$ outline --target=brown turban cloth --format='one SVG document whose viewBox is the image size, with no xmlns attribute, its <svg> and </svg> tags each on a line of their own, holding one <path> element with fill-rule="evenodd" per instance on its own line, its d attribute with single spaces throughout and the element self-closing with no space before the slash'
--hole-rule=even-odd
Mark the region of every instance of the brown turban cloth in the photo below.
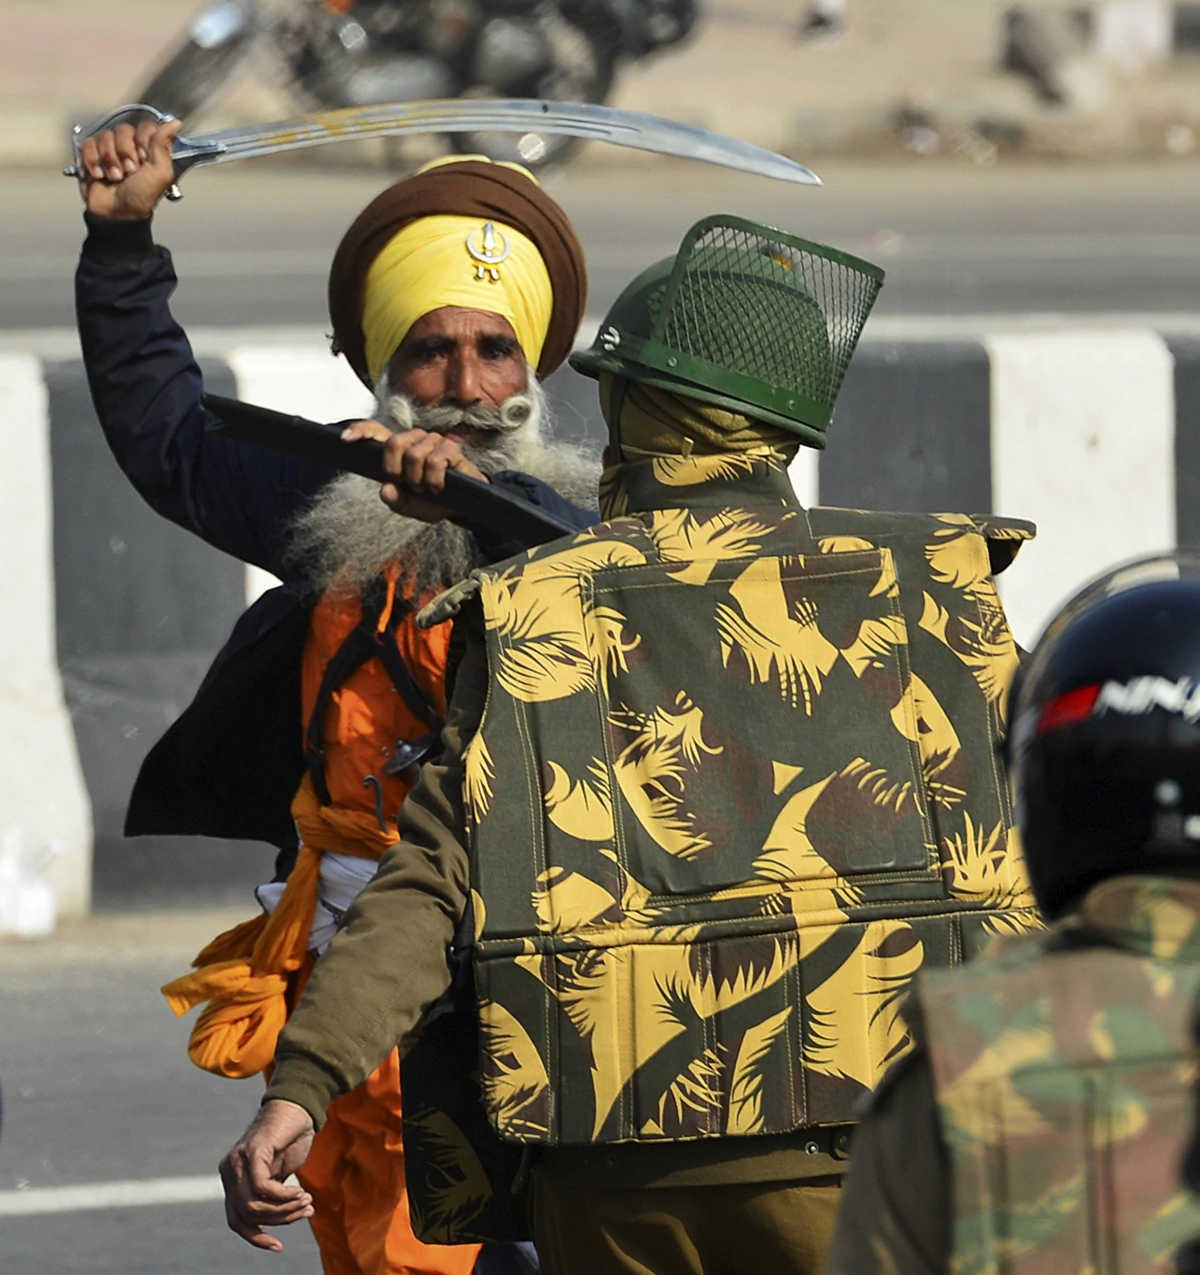
<svg viewBox="0 0 1200 1275">
<path fill-rule="evenodd" d="M 540 379 L 557 369 L 571 349 L 584 312 L 587 289 L 586 267 L 582 247 L 564 210 L 538 185 L 512 168 L 476 160 L 469 160 L 436 167 L 401 180 L 377 196 L 352 223 L 339 245 L 330 270 L 328 293 L 334 352 L 344 354 L 360 380 L 370 388 L 361 323 L 364 287 L 368 271 L 377 254 L 403 226 L 418 218 L 438 213 L 472 216 L 502 222 L 524 233 L 538 248 L 553 284 L 554 300 L 547 335 L 536 370 Z"/>
</svg>

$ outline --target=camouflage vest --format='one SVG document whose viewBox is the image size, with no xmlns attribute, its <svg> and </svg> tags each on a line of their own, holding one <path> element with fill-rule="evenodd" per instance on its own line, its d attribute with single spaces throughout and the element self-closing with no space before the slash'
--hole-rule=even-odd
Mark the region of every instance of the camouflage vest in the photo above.
<svg viewBox="0 0 1200 1275">
<path fill-rule="evenodd" d="M 964 971 L 926 975 L 917 983 L 923 1042 L 927 1045 L 944 1136 L 952 1159 L 955 1208 L 952 1269 L 955 1275 L 1066 1275 L 1099 1272 L 1126 1275 L 1172 1270 L 1171 1257 L 1180 1244 L 1200 1234 L 1200 1204 L 1180 1187 L 1181 1156 L 1194 1122 L 1193 1086 L 1197 1061 L 1192 1029 L 1200 983 L 1200 884 L 1181 880 L 1127 877 L 1108 880 L 1089 892 L 1078 915 L 1044 935 L 1017 941 Z"/>
<path fill-rule="evenodd" d="M 921 963 L 952 964 L 972 954 L 989 932 L 1037 924 L 995 751 L 1016 651 L 991 579 L 989 544 L 1006 561 L 1032 527 L 1002 520 L 799 508 L 784 472 L 767 454 L 642 461 L 610 471 L 602 497 L 617 519 L 475 575 L 491 679 L 482 723 L 465 755 L 464 801 L 473 861 L 474 975 L 481 1036 L 483 1106 L 501 1139 L 532 1144 L 578 1144 L 762 1135 L 851 1120 L 858 1100 L 911 1041 L 896 1005 Z"/>
</svg>

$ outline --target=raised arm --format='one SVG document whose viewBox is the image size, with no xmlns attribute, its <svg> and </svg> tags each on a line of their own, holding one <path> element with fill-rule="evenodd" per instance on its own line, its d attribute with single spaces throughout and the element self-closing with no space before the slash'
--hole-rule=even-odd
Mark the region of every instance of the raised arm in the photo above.
<svg viewBox="0 0 1200 1275">
<path fill-rule="evenodd" d="M 76 276 L 77 319 L 86 370 L 97 415 L 116 460 L 140 494 L 159 513 L 234 556 L 282 575 L 283 534 L 293 512 L 333 475 L 329 469 L 207 434 L 210 416 L 201 404 L 202 378 L 186 336 L 171 315 L 168 303 L 177 281 L 168 251 L 152 241 L 150 218 L 172 179 L 170 147 L 179 122 L 158 126 L 147 121 L 135 130 L 128 124 L 87 140 L 80 156 L 88 178 L 83 187 L 88 231 Z"/>
<path fill-rule="evenodd" d="M 113 454 L 137 490 L 156 511 L 230 554 L 285 576 L 285 534 L 294 514 L 335 472 L 324 465 L 298 460 L 207 433 L 212 418 L 201 402 L 202 377 L 185 334 L 170 313 L 169 300 L 177 281 L 168 251 L 152 241 L 150 219 L 173 178 L 169 150 L 179 122 L 158 125 L 148 121 L 135 128 L 126 124 L 87 140 L 81 151 L 88 232 L 76 277 L 77 320 L 94 405 Z M 598 520 L 596 513 L 570 504 L 543 483 L 524 474 L 504 472 L 491 479 L 582 528 Z M 494 560 L 518 551 L 520 543 L 480 543 L 486 558 Z M 420 510 L 419 503 L 401 511 L 432 520 L 437 509 Z"/>
</svg>

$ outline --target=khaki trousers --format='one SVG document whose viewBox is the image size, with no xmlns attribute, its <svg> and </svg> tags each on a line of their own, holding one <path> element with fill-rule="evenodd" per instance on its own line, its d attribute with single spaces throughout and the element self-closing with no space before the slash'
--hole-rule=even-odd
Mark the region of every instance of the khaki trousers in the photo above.
<svg viewBox="0 0 1200 1275">
<path fill-rule="evenodd" d="M 533 1232 L 544 1275 L 743 1275 L 757 1270 L 775 1275 L 820 1275 L 830 1246 L 841 1192 L 841 1177 L 794 1181 L 610 1190 L 556 1180 L 552 1174 L 538 1168 L 533 1175 Z"/>
</svg>

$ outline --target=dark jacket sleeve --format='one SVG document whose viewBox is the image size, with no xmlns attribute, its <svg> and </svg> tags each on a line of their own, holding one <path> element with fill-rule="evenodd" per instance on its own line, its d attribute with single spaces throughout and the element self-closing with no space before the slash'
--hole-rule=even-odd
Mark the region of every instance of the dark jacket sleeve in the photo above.
<svg viewBox="0 0 1200 1275">
<path fill-rule="evenodd" d="M 947 1153 L 941 1135 L 931 1074 L 923 1056 L 919 1052 L 906 1057 L 888 1073 L 872 1098 L 868 1114 L 854 1135 L 849 1172 L 825 1275 L 861 1275 L 865 1272 L 887 1272 L 891 1275 L 944 1275 L 950 1268 L 953 1197 Z"/>
<path fill-rule="evenodd" d="M 439 764 L 426 764 L 397 821 L 402 839 L 382 858 L 376 875 L 347 912 L 344 926 L 317 965 L 301 1001 L 279 1039 L 274 1075 L 264 1099 L 285 1099 L 305 1107 L 319 1127 L 330 1102 L 365 1079 L 399 1041 L 402 1048 L 425 1012 L 451 985 L 450 947 L 470 893 L 463 804 L 464 750 L 479 726 L 487 686 L 485 653 L 481 636 L 468 633 L 442 737 L 443 751 Z"/>
<path fill-rule="evenodd" d="M 202 377 L 185 334 L 170 314 L 169 301 L 177 281 L 168 251 L 152 242 L 149 222 L 110 221 L 85 215 L 88 231 L 76 275 L 76 311 L 84 362 L 97 415 L 116 460 L 139 493 L 159 513 L 227 553 L 283 576 L 284 532 L 296 510 L 333 475 L 327 468 L 208 434 L 211 416 L 201 404 Z"/>
</svg>

